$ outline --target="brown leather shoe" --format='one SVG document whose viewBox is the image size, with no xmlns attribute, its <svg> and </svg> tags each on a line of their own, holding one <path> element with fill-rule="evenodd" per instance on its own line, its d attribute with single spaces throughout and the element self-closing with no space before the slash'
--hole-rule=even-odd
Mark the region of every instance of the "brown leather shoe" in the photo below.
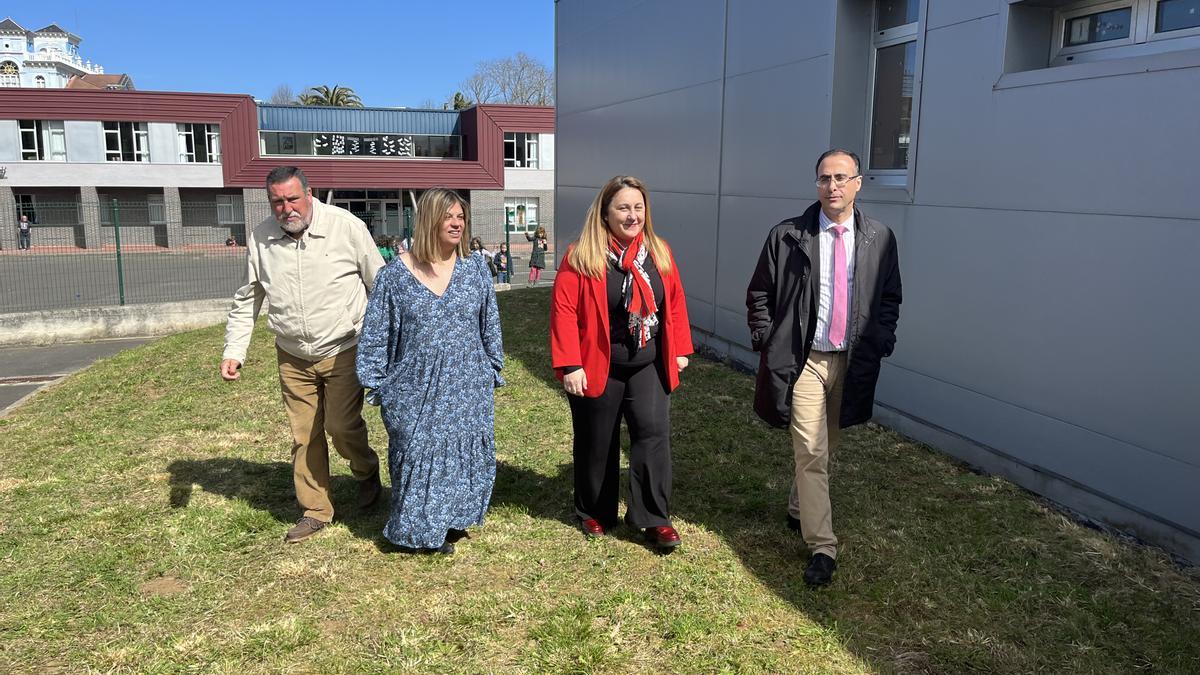
<svg viewBox="0 0 1200 675">
<path fill-rule="evenodd" d="M 681 538 L 675 529 L 671 526 L 659 526 L 645 529 L 646 535 L 659 549 L 667 550 L 671 550 L 677 547 L 681 544 Z"/>
<path fill-rule="evenodd" d="M 311 537 L 326 527 L 328 523 L 306 516 L 299 519 L 297 523 L 286 532 L 284 539 L 285 543 L 296 543 Z"/>
<path fill-rule="evenodd" d="M 378 472 L 371 477 L 363 481 L 359 482 L 358 490 L 357 505 L 360 510 L 364 510 L 373 506 L 377 503 L 382 492 L 382 485 Z"/>
<path fill-rule="evenodd" d="M 603 536 L 606 534 L 605 530 L 598 520 L 594 519 L 588 519 L 582 521 L 580 525 L 582 530 L 587 537 L 592 538 Z"/>
</svg>

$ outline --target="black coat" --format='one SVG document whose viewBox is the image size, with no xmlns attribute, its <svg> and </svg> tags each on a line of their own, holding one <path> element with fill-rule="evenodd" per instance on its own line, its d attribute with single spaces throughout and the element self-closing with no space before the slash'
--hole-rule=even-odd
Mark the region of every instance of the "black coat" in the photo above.
<svg viewBox="0 0 1200 675">
<path fill-rule="evenodd" d="M 756 413 L 771 426 L 782 427 L 789 425 L 792 389 L 810 353 L 816 323 L 820 273 L 818 244 L 820 203 L 814 203 L 803 215 L 780 222 L 768 235 L 746 294 L 752 348 L 760 353 L 754 404 Z M 848 366 L 844 381 L 840 423 L 843 428 L 868 421 L 872 415 L 875 389 L 882 359 L 892 354 L 902 295 L 896 240 L 889 227 L 863 214 L 855 206 L 855 272 L 848 342 Z"/>
</svg>

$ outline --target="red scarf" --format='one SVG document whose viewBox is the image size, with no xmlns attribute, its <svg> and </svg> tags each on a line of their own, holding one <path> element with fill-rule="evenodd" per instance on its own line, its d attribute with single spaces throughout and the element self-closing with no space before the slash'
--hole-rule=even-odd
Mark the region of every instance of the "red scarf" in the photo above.
<svg viewBox="0 0 1200 675">
<path fill-rule="evenodd" d="M 608 255 L 617 268 L 625 273 L 625 277 L 622 288 L 622 297 L 624 306 L 629 315 L 628 327 L 632 335 L 637 335 L 637 348 L 643 348 L 651 337 L 651 328 L 658 324 L 657 308 L 649 279 L 643 266 L 648 253 L 643 240 L 644 232 L 640 232 L 628 247 L 622 248 L 614 237 L 610 237 Z"/>
</svg>

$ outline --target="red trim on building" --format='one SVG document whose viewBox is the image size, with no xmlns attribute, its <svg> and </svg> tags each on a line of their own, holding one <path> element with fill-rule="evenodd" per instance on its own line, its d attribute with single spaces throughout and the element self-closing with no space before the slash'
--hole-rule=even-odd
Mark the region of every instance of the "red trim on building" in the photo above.
<svg viewBox="0 0 1200 675">
<path fill-rule="evenodd" d="M 555 108 L 485 104 L 462 111 L 463 160 L 410 160 L 298 157 L 293 159 L 260 157 L 257 108 L 252 98 L 245 95 L 171 92 L 7 89 L 0 100 L 0 119 L 24 119 L 105 121 L 218 123 L 221 134 L 223 179 L 226 187 L 261 187 L 269 171 L 287 160 L 304 170 L 314 188 L 343 187 L 387 189 L 422 189 L 439 186 L 460 189 L 504 189 L 504 132 L 553 133 Z"/>
</svg>

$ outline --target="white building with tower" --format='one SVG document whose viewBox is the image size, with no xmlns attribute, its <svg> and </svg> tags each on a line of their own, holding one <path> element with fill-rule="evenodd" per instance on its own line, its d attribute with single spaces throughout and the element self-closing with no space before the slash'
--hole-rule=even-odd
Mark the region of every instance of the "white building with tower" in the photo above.
<svg viewBox="0 0 1200 675">
<path fill-rule="evenodd" d="M 79 46 L 83 39 L 53 23 L 38 30 L 28 30 L 9 18 L 0 22 L 0 87 L 118 89 L 134 89 L 132 81 L 126 74 L 106 74 L 102 66 L 80 56 Z"/>
</svg>

